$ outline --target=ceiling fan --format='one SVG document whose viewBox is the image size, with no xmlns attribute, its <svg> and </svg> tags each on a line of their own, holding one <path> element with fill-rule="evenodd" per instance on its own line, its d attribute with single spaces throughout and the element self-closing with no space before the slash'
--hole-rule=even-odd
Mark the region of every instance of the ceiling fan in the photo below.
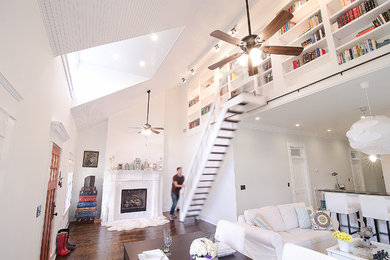
<svg viewBox="0 0 390 260">
<path fill-rule="evenodd" d="M 164 130 L 164 128 L 160 127 L 152 127 L 149 123 L 150 97 L 151 90 L 148 90 L 147 93 L 148 96 L 147 111 L 146 123 L 141 127 L 130 127 L 128 128 L 140 130 L 138 133 L 140 133 L 146 136 L 148 136 L 152 134 L 152 133 L 156 134 L 160 134 L 160 131 L 157 130 Z"/>
<path fill-rule="evenodd" d="M 284 10 L 278 13 L 274 19 L 269 23 L 259 35 L 252 34 L 249 11 L 248 0 L 246 0 L 246 10 L 249 34 L 240 40 L 226 33 L 219 30 L 214 31 L 209 35 L 226 42 L 237 46 L 241 48 L 243 52 L 233 54 L 208 67 L 211 70 L 223 67 L 226 64 L 234 60 L 240 58 L 241 64 L 248 64 L 249 77 L 258 74 L 258 69 L 257 65 L 259 65 L 261 61 L 262 53 L 267 54 L 273 54 L 299 56 L 303 51 L 303 47 L 283 46 L 263 46 L 263 43 L 273 36 L 277 31 L 294 17 L 291 13 Z"/>
</svg>

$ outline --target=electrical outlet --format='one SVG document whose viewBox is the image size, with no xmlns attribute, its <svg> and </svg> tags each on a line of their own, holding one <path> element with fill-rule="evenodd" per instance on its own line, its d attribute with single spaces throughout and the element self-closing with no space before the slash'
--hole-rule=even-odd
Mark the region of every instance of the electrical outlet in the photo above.
<svg viewBox="0 0 390 260">
<path fill-rule="evenodd" d="M 246 185 L 241 185 L 240 188 L 241 190 L 245 190 L 246 189 Z"/>
<path fill-rule="evenodd" d="M 36 213 L 36 218 L 38 218 L 40 216 L 41 212 L 41 206 L 40 204 L 37 208 Z"/>
</svg>

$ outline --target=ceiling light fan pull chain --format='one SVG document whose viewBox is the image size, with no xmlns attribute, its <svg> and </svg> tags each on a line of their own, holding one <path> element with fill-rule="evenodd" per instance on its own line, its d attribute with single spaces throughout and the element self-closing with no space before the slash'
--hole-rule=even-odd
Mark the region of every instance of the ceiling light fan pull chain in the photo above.
<svg viewBox="0 0 390 260">
<path fill-rule="evenodd" d="M 248 0 L 246 0 L 246 9 L 247 15 L 248 27 L 249 35 L 252 35 L 251 30 L 250 16 L 249 11 L 249 7 Z"/>
<path fill-rule="evenodd" d="M 372 116 L 370 103 L 367 91 L 367 88 L 364 88 L 366 98 L 367 102 L 367 104 L 370 116 Z"/>
</svg>

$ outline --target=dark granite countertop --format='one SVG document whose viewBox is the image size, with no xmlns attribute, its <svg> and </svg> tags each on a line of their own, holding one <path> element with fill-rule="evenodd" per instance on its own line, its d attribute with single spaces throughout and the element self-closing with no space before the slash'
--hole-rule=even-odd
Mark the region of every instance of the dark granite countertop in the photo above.
<svg viewBox="0 0 390 260">
<path fill-rule="evenodd" d="M 386 196 L 390 196 L 390 193 L 382 192 L 371 192 L 361 191 L 345 190 L 327 189 L 319 189 L 316 191 L 325 192 L 329 192 L 344 193 L 353 194 L 370 195 Z"/>
</svg>

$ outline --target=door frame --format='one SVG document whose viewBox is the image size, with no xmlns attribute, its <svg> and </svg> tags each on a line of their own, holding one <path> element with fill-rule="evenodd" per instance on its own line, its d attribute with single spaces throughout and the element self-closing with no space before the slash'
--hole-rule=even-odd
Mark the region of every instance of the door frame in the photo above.
<svg viewBox="0 0 390 260">
<path fill-rule="evenodd" d="M 363 173 L 363 170 L 361 156 L 361 152 L 350 148 L 349 150 L 348 148 L 349 153 L 349 157 L 351 170 L 352 177 L 354 184 L 355 192 L 356 190 L 356 183 L 355 179 L 353 163 L 354 161 L 358 161 L 360 166 L 361 171 L 359 174 L 360 180 L 361 178 L 362 191 L 365 191 L 366 189 Z M 357 155 L 357 157 L 356 158 L 352 158 L 352 153 L 356 153 Z"/>
<path fill-rule="evenodd" d="M 59 149 L 58 169 L 55 178 L 54 182 L 55 188 L 53 202 L 55 206 L 57 195 L 57 187 L 58 177 L 61 166 L 62 147 L 53 141 L 51 141 L 50 144 L 49 161 L 48 174 L 46 179 L 47 183 L 45 193 L 46 193 L 45 198 L 45 207 L 43 213 L 43 219 L 44 217 L 41 235 L 41 240 L 40 259 L 42 260 L 51 259 L 53 254 L 52 249 L 52 243 L 53 234 L 55 223 L 55 219 L 53 214 L 51 219 L 48 221 L 51 221 L 51 227 L 48 236 L 47 246 L 47 250 L 44 252 L 43 248 L 44 240 L 46 216 L 47 212 L 49 186 L 51 173 L 51 169 L 53 156 L 53 149 L 55 148 Z M 52 214 L 55 212 L 55 208 L 54 206 Z"/>
<path fill-rule="evenodd" d="M 293 199 L 294 202 L 297 202 L 295 197 L 294 188 L 295 185 L 293 176 L 292 161 L 293 157 L 291 155 L 291 148 L 296 148 L 301 149 L 301 157 L 298 157 L 304 160 L 304 177 L 306 184 L 306 192 L 308 196 L 308 200 L 311 206 L 313 205 L 312 194 L 311 181 L 309 173 L 308 161 L 306 152 L 306 148 L 304 144 L 300 143 L 295 143 L 287 142 L 287 149 L 289 161 L 290 175 L 291 184 Z"/>
</svg>

